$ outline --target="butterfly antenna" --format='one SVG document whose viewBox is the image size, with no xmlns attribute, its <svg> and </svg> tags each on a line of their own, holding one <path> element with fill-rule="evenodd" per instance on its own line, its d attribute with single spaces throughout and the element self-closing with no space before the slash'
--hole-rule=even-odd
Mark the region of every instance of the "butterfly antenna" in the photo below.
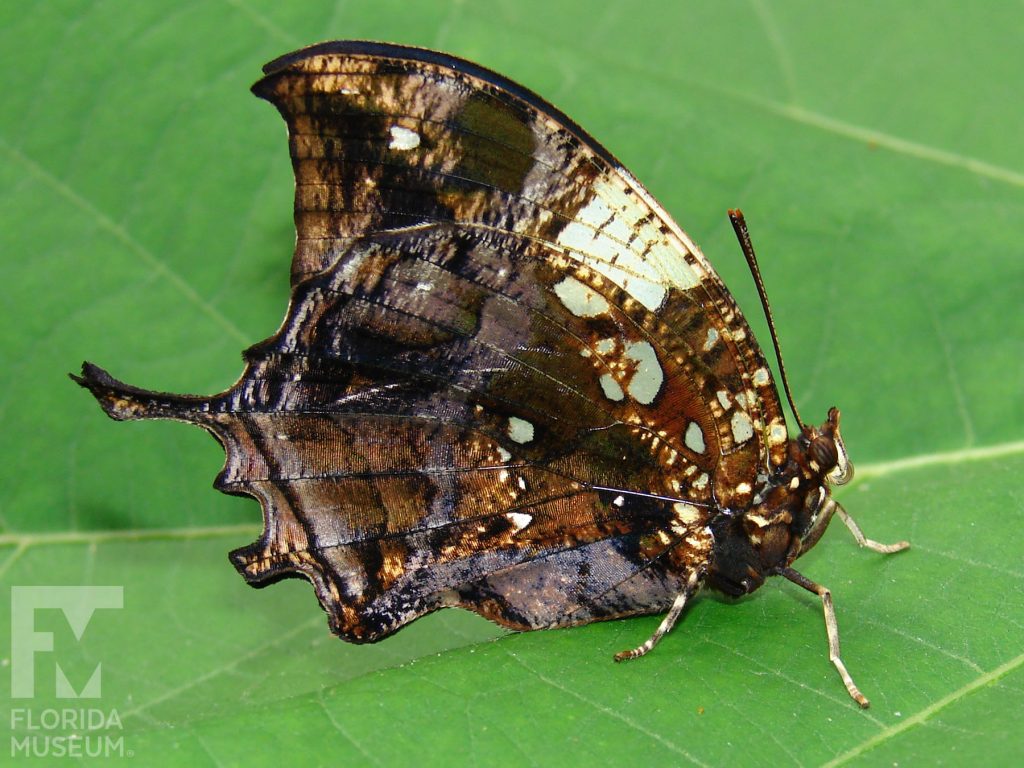
<svg viewBox="0 0 1024 768">
<path fill-rule="evenodd" d="M 791 409 L 800 428 L 804 430 L 805 426 L 798 413 L 790 388 L 776 331 L 770 306 L 749 233 L 743 214 L 739 209 L 729 209 L 728 214 L 758 291 L 771 336 L 785 393 Z"/>
</svg>

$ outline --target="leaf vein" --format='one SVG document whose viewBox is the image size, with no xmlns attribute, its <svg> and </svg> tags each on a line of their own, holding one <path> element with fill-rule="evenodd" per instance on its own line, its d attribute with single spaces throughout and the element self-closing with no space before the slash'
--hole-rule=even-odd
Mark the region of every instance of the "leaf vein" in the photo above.
<svg viewBox="0 0 1024 768">
<path fill-rule="evenodd" d="M 289 642 L 293 638 L 323 622 L 322 615 L 317 615 L 287 631 L 283 632 L 268 642 L 261 644 L 234 658 L 230 662 L 210 669 L 185 683 L 169 689 L 149 700 L 121 713 L 122 723 L 201 684 L 222 674 L 232 671 L 245 662 L 256 657 L 267 650 Z"/>
<path fill-rule="evenodd" d="M 90 216 L 96 224 L 134 253 L 144 259 L 154 272 L 169 282 L 173 287 L 232 338 L 245 344 L 250 341 L 240 328 L 207 301 L 183 278 L 171 269 L 165 261 L 136 239 L 122 226 L 83 197 L 75 190 L 42 166 L 0 137 L 0 147 L 8 156 L 36 178 L 48 186 L 64 199 Z"/>
<path fill-rule="evenodd" d="M 997 681 L 1024 664 L 1024 654 L 1021 654 L 987 673 L 983 674 L 942 698 L 934 702 L 909 718 L 880 731 L 870 738 L 846 751 L 823 765 L 822 768 L 833 768 L 847 763 L 875 747 L 912 728 L 925 724 L 927 720 L 949 705 L 958 701 L 981 687 Z"/>
</svg>

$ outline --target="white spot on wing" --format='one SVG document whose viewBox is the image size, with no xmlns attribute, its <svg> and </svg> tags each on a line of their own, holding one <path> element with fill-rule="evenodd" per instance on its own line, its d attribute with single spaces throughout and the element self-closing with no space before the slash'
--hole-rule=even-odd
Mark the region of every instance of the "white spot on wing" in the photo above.
<svg viewBox="0 0 1024 768">
<path fill-rule="evenodd" d="M 752 379 L 753 384 L 757 386 L 763 386 L 769 383 L 769 374 L 767 368 L 761 367 L 754 372 Z"/>
<path fill-rule="evenodd" d="M 624 393 L 621 387 L 610 374 L 606 373 L 600 377 L 599 382 L 606 397 L 611 400 L 618 402 L 624 399 Z"/>
<path fill-rule="evenodd" d="M 514 416 L 509 418 L 508 431 L 510 438 L 514 441 L 522 444 L 530 442 L 534 437 L 534 428 L 533 424 L 523 419 Z"/>
<path fill-rule="evenodd" d="M 508 462 L 512 457 L 511 453 L 502 447 L 498 446 L 498 451 L 499 457 L 502 462 Z"/>
<path fill-rule="evenodd" d="M 681 502 L 673 504 L 674 519 L 684 525 L 692 525 L 701 519 L 701 513 L 699 509 L 693 505 Z"/>
<path fill-rule="evenodd" d="M 684 440 L 685 444 L 688 448 L 696 453 L 703 453 L 706 447 L 703 433 L 698 423 L 693 420 L 688 426 L 686 431 Z"/>
<path fill-rule="evenodd" d="M 753 425 L 750 417 L 745 411 L 737 410 L 733 415 L 731 421 L 731 425 L 734 441 L 738 444 L 742 443 L 750 439 L 753 435 Z"/>
<path fill-rule="evenodd" d="M 516 532 L 520 531 L 529 525 L 533 519 L 532 515 L 526 513 L 516 512 L 505 513 L 507 518 L 514 526 Z"/>
<path fill-rule="evenodd" d="M 712 327 L 707 329 L 706 339 L 702 349 L 706 352 L 710 350 L 718 340 L 719 336 L 718 331 Z"/>
<path fill-rule="evenodd" d="M 565 278 L 554 286 L 553 290 L 560 300 L 572 314 L 581 317 L 594 317 L 608 312 L 610 305 L 602 296 L 583 283 L 570 276 Z"/>
<path fill-rule="evenodd" d="M 401 126 L 394 125 L 389 128 L 391 139 L 388 148 L 403 151 L 412 150 L 420 145 L 421 137 L 417 132 Z"/>
<path fill-rule="evenodd" d="M 726 390 L 718 390 L 716 393 L 717 398 L 723 409 L 724 410 L 728 410 L 731 406 L 729 394 Z"/>
<path fill-rule="evenodd" d="M 664 380 L 664 374 L 656 355 L 654 348 L 646 341 L 628 343 L 624 354 L 636 362 L 635 373 L 627 386 L 629 393 L 634 399 L 642 404 L 650 404 L 655 398 Z"/>
<path fill-rule="evenodd" d="M 701 275 L 684 259 L 684 252 L 646 218 L 649 209 L 638 198 L 626 194 L 613 183 L 599 180 L 594 185 L 595 196 L 579 211 L 575 220 L 565 227 L 558 236 L 558 244 L 571 249 L 578 259 L 622 288 L 651 311 L 658 310 L 669 288 L 688 290 L 700 283 Z"/>
<path fill-rule="evenodd" d="M 785 443 L 788 439 L 788 434 L 785 425 L 777 422 L 773 422 L 770 427 L 768 440 L 771 445 L 779 445 Z"/>
</svg>

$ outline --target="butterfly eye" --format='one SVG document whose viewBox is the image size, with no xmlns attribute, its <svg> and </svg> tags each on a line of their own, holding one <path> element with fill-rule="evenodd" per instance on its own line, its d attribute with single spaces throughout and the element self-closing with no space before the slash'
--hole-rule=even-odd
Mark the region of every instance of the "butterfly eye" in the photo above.
<svg viewBox="0 0 1024 768">
<path fill-rule="evenodd" d="M 849 460 L 842 438 L 837 432 L 834 438 L 833 446 L 836 453 L 835 465 L 831 472 L 827 474 L 826 478 L 829 483 L 833 485 L 843 485 L 851 481 L 854 475 L 854 469 L 853 465 Z"/>
<path fill-rule="evenodd" d="M 810 456 L 816 464 L 824 470 L 830 470 L 836 466 L 838 461 L 838 452 L 837 447 L 832 438 L 824 435 L 819 435 L 812 440 L 808 449 Z"/>
</svg>

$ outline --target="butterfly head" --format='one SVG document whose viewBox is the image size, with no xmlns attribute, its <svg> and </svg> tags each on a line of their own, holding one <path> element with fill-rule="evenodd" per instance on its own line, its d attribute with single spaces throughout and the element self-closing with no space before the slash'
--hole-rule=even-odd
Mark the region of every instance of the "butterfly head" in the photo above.
<svg viewBox="0 0 1024 768">
<path fill-rule="evenodd" d="M 803 432 L 791 445 L 791 458 L 798 467 L 800 476 L 799 489 L 793 499 L 801 501 L 794 514 L 794 533 L 799 539 L 799 546 L 794 549 L 792 559 L 813 547 L 826 530 L 836 503 L 830 499 L 830 487 L 847 484 L 853 477 L 854 470 L 847 453 L 839 428 L 840 412 L 834 407 L 829 410 L 826 422 L 820 428 L 805 427 Z"/>
<path fill-rule="evenodd" d="M 806 459 L 806 468 L 811 475 L 820 474 L 825 482 L 832 486 L 839 486 L 847 483 L 853 478 L 854 468 L 849 459 L 840 431 L 840 411 L 833 406 L 829 411 L 827 419 L 821 428 L 806 428 L 804 434 L 799 442 L 804 448 Z"/>
</svg>

